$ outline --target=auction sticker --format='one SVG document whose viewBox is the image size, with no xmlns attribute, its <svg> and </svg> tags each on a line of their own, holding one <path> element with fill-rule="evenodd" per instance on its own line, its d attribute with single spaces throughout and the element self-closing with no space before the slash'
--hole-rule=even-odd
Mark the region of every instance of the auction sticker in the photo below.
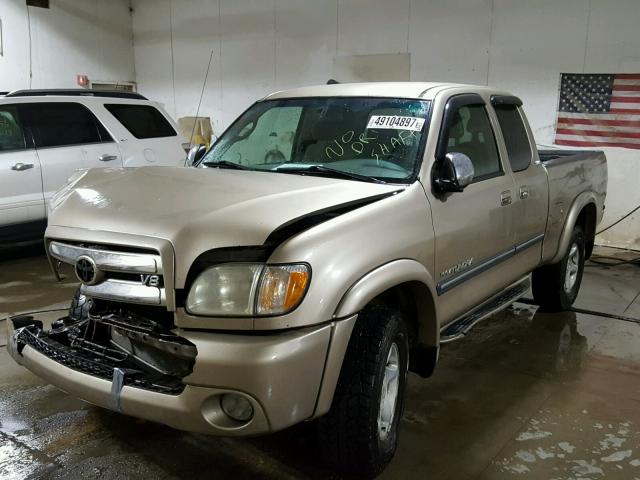
<svg viewBox="0 0 640 480">
<path fill-rule="evenodd" d="M 385 129 L 406 130 L 421 131 L 424 124 L 425 119 L 416 117 L 406 116 L 371 115 L 366 129 Z"/>
</svg>

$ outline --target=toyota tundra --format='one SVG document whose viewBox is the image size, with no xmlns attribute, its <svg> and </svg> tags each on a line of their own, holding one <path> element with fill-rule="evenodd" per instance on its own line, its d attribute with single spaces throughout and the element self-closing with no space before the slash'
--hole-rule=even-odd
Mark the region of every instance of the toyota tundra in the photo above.
<svg viewBox="0 0 640 480">
<path fill-rule="evenodd" d="M 465 336 L 476 323 L 519 299 L 531 289 L 535 302 L 548 311 L 568 309 L 578 294 L 585 260 L 592 254 L 596 228 L 603 215 L 607 181 L 606 159 L 601 151 L 537 150 L 519 98 L 491 87 L 432 83 L 328 84 L 275 93 L 251 105 L 191 168 L 110 168 L 78 172 L 51 200 L 45 245 L 53 270 L 59 275 L 61 264 L 71 264 L 81 284 L 67 316 L 47 323 L 34 314 L 13 316 L 8 323 L 11 355 L 17 362 L 58 387 L 93 404 L 188 431 L 231 436 L 267 434 L 312 419 L 318 425 L 318 445 L 328 462 L 338 470 L 371 477 L 382 471 L 396 450 L 408 371 L 429 378 L 437 363 L 440 346 Z"/>
</svg>

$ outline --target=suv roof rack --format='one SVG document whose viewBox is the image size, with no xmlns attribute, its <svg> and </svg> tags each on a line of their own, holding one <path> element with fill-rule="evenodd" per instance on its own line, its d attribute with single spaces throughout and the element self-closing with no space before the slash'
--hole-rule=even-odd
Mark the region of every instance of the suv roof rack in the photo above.
<svg viewBox="0 0 640 480">
<path fill-rule="evenodd" d="M 105 97 L 129 99 L 149 100 L 139 93 L 114 90 L 97 90 L 75 89 L 30 89 L 28 90 L 18 90 L 7 93 L 5 97 L 17 97 L 40 96 L 78 96 L 101 97 Z"/>
</svg>

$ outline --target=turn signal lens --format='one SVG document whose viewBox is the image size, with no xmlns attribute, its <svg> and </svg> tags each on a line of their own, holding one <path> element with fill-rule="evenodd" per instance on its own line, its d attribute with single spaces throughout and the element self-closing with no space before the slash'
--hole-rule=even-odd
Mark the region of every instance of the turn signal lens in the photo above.
<svg viewBox="0 0 640 480">
<path fill-rule="evenodd" d="M 306 292 L 309 282 L 310 276 L 309 267 L 304 264 L 291 264 L 287 265 L 267 265 L 263 272 L 259 288 L 259 294 L 256 309 L 257 315 L 280 314 L 285 313 L 293 309 L 300 303 Z"/>
</svg>

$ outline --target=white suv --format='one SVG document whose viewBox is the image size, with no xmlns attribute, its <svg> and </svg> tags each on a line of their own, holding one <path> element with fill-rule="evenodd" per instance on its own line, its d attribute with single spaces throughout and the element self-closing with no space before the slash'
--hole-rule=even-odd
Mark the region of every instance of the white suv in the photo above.
<svg viewBox="0 0 640 480">
<path fill-rule="evenodd" d="M 0 96 L 0 245 L 24 240 L 44 231 L 46 220 L 46 204 L 55 191 L 77 170 L 98 167 L 131 167 L 149 165 L 182 166 L 185 161 L 184 138 L 177 133 L 176 125 L 161 107 L 136 93 L 77 90 L 22 90 Z"/>
</svg>

